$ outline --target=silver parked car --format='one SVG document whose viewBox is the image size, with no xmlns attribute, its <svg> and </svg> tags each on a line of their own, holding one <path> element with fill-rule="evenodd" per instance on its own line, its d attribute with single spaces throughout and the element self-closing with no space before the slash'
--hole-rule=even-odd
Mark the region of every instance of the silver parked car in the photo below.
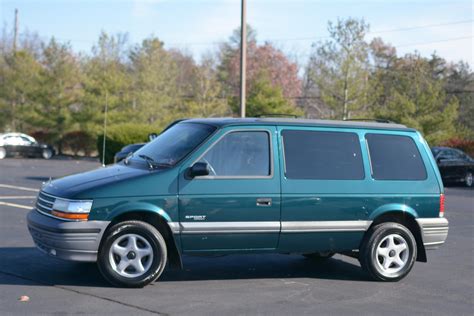
<svg viewBox="0 0 474 316">
<path fill-rule="evenodd" d="M 54 156 L 55 152 L 53 147 L 49 145 L 37 142 L 34 138 L 28 135 L 21 133 L 6 133 L 4 134 L 0 134 L 0 159 L 3 159 L 8 156 L 12 156 L 19 155 L 27 157 L 41 157 L 45 159 L 49 159 Z"/>
</svg>

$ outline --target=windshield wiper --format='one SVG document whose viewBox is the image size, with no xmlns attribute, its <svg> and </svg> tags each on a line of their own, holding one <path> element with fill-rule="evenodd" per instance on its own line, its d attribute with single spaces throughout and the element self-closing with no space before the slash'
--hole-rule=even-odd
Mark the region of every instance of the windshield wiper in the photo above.
<svg viewBox="0 0 474 316">
<path fill-rule="evenodd" d="M 143 159 L 147 162 L 150 169 L 154 169 L 157 164 L 153 158 L 149 156 L 144 154 L 141 154 L 137 156 Z"/>
<path fill-rule="evenodd" d="M 161 162 L 155 162 L 155 166 L 157 166 L 167 168 L 173 167 L 173 164 L 169 163 Z"/>
</svg>

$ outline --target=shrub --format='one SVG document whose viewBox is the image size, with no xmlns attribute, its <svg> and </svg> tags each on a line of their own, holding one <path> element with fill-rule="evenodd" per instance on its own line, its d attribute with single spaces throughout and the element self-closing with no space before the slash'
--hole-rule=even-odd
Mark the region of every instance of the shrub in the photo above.
<svg viewBox="0 0 474 316">
<path fill-rule="evenodd" d="M 453 138 L 443 143 L 443 146 L 451 147 L 460 149 L 472 157 L 474 157 L 474 140 L 455 138 Z"/>
<path fill-rule="evenodd" d="M 81 153 L 85 156 L 90 156 L 95 149 L 94 142 L 94 136 L 86 132 L 82 131 L 75 131 L 66 133 L 63 137 L 62 140 L 63 151 L 67 151 L 72 152 L 76 157 Z"/>
<path fill-rule="evenodd" d="M 106 136 L 105 161 L 105 164 L 109 164 L 113 162 L 114 155 L 121 150 L 124 146 L 135 143 L 142 143 L 148 141 L 148 135 L 151 133 L 158 133 L 161 129 L 149 125 L 128 123 L 130 124 L 126 124 L 116 125 L 108 128 Z M 97 138 L 97 149 L 99 153 L 100 161 L 102 161 L 103 147 L 103 134 L 99 134 Z"/>
<path fill-rule="evenodd" d="M 35 130 L 37 131 L 30 132 L 28 135 L 32 136 L 37 141 L 41 143 L 46 143 L 52 145 L 53 145 L 53 142 L 54 136 L 50 133 L 43 130 Z"/>
</svg>

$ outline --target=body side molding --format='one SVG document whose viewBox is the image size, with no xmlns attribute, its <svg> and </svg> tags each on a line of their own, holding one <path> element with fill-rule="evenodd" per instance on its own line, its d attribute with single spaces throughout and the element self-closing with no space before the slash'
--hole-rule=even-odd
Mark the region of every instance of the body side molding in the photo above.
<svg viewBox="0 0 474 316">
<path fill-rule="evenodd" d="M 319 232 L 325 232 L 366 231 L 370 226 L 373 221 L 352 220 L 354 221 L 285 221 L 281 222 L 277 221 L 235 222 L 168 222 L 174 234 L 182 233 L 183 234 L 240 233 L 296 233 Z"/>
</svg>

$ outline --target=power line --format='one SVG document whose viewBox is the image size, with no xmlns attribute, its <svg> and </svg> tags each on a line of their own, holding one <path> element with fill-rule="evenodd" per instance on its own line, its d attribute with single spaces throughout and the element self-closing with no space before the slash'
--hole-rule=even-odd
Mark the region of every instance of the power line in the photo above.
<svg viewBox="0 0 474 316">
<path fill-rule="evenodd" d="M 445 23 L 425 25 L 419 26 L 413 26 L 401 28 L 391 29 L 376 31 L 367 32 L 367 34 L 379 34 L 396 32 L 400 32 L 419 29 L 431 28 L 445 26 L 453 25 L 470 23 L 474 22 L 472 18 L 471 20 L 465 20 L 449 22 Z M 266 39 L 272 41 L 304 41 L 320 39 L 326 39 L 331 37 L 329 36 L 317 36 L 313 37 L 290 38 L 282 38 Z"/>
<path fill-rule="evenodd" d="M 470 39 L 474 38 L 474 36 L 461 36 L 463 37 L 459 37 L 444 39 L 436 40 L 432 41 L 420 42 L 416 42 L 403 44 L 397 45 L 392 45 L 392 47 L 397 48 L 403 47 L 418 46 L 444 42 L 457 41 L 466 39 Z M 304 57 L 309 57 L 313 55 L 313 53 L 305 53 L 303 54 L 299 54 L 299 56 Z"/>
<path fill-rule="evenodd" d="M 474 22 L 474 18 L 470 20 L 462 20 L 443 23 L 404 27 L 402 28 L 388 29 L 368 32 L 367 34 L 381 34 L 407 31 L 420 29 L 440 27 L 446 26 L 463 24 L 470 23 Z M 312 41 L 320 39 L 327 39 L 331 36 L 314 36 L 312 37 L 290 38 L 268 38 L 260 41 L 260 42 L 271 41 L 269 42 L 302 41 Z M 165 45 L 202 46 L 211 45 L 218 45 L 222 43 L 222 41 L 212 41 L 210 42 L 165 42 Z M 65 39 L 52 36 L 57 40 L 65 42 L 76 42 L 93 43 L 97 42 L 93 40 L 75 39 Z M 48 37 L 46 36 L 39 36 L 45 39 Z M 23 34 L 19 35 L 23 37 Z"/>
<path fill-rule="evenodd" d="M 399 45 L 393 46 L 397 48 L 401 47 L 416 46 L 417 46 L 443 42 L 456 41 L 466 39 L 474 38 L 474 36 L 463 36 L 465 37 L 460 37 L 445 39 L 438 40 L 432 41 L 423 42 L 411 43 Z"/>
<path fill-rule="evenodd" d="M 380 33 L 386 33 L 402 31 L 406 31 L 418 29 L 429 28 L 445 26 L 451 25 L 464 24 L 474 22 L 473 18 L 472 20 L 456 21 L 445 23 L 435 24 L 420 26 L 416 26 L 403 28 L 382 30 L 372 32 L 368 32 L 372 34 L 375 33 L 379 34 Z"/>
</svg>

